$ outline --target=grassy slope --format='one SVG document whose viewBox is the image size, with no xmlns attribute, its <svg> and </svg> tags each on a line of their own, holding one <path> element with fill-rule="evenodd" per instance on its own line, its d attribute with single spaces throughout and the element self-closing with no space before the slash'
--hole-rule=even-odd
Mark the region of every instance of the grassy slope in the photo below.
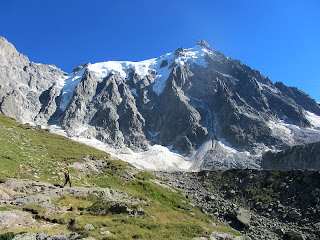
<svg viewBox="0 0 320 240">
<path fill-rule="evenodd" d="M 52 182 L 53 179 L 58 179 L 58 173 L 63 172 L 67 164 L 71 163 L 88 155 L 94 155 L 98 158 L 108 158 L 109 154 L 88 146 L 76 142 L 55 134 L 52 134 L 45 130 L 35 130 L 34 128 L 27 125 L 21 125 L 12 119 L 0 114 L 0 144 L 1 148 L 0 157 L 0 173 L 2 177 L 30 178 L 35 176 L 42 180 Z"/>
<path fill-rule="evenodd" d="M 197 236 L 203 236 L 213 231 L 223 231 L 238 234 L 231 229 L 223 226 L 215 226 L 208 216 L 191 206 L 190 202 L 180 194 L 174 193 L 155 184 L 149 180 L 156 177 L 146 171 L 135 174 L 135 179 L 129 181 L 122 176 L 133 167 L 119 160 L 111 160 L 108 154 L 91 147 L 72 141 L 64 137 L 57 135 L 25 125 L 21 125 L 14 120 L 0 114 L 0 174 L 3 182 L 9 177 L 25 179 L 30 179 L 58 184 L 62 183 L 63 179 L 62 173 L 69 164 L 89 155 L 93 156 L 97 161 L 104 160 L 110 163 L 108 169 L 98 177 L 92 178 L 88 175 L 84 183 L 104 187 L 110 187 L 124 191 L 133 197 L 147 200 L 147 203 L 129 207 L 135 208 L 140 207 L 145 210 L 146 214 L 145 218 L 136 218 L 123 214 L 94 215 L 90 208 L 94 204 L 99 204 L 99 199 L 91 196 L 84 197 L 70 196 L 63 196 L 53 200 L 58 208 L 69 207 L 73 210 L 57 215 L 47 216 L 44 209 L 39 206 L 30 206 L 24 209 L 60 223 L 56 228 L 44 230 L 48 233 L 78 231 L 84 235 L 89 235 L 101 240 L 107 236 L 99 234 L 103 229 L 111 232 L 107 239 L 190 239 Z M 84 225 L 89 222 L 95 226 L 95 230 L 89 232 L 84 230 Z M 81 186 L 84 182 L 77 179 L 77 173 L 72 173 L 75 185 Z M 0 210 L 8 210 L 9 206 L 0 206 Z M 71 219 L 75 223 L 70 230 Z"/>
</svg>

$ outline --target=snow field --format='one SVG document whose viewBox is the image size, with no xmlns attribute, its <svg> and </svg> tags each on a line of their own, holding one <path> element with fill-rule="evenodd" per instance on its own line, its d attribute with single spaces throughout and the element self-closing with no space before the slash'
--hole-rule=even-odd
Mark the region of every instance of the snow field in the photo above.
<svg viewBox="0 0 320 240">
<path fill-rule="evenodd" d="M 175 151 L 169 146 L 154 145 L 149 147 L 146 151 L 135 152 L 125 146 L 121 149 L 115 149 L 100 141 L 95 139 L 91 139 L 80 137 L 74 137 L 70 139 L 80 142 L 111 154 L 112 157 L 120 159 L 131 164 L 137 168 L 152 171 L 200 171 L 200 168 L 208 151 L 216 151 L 226 157 L 216 160 L 218 165 L 231 166 L 239 165 L 239 163 L 234 163 L 233 157 L 229 158 L 227 157 L 238 153 L 247 154 L 247 152 L 240 152 L 236 149 L 224 144 L 228 144 L 217 140 L 210 140 L 206 142 L 196 151 L 190 156 L 185 156 Z M 56 125 L 51 125 L 46 127 L 52 132 L 60 135 L 67 136 L 66 132 Z M 254 163 L 249 162 L 247 163 L 240 163 L 241 166 L 246 164 L 253 166 Z"/>
<path fill-rule="evenodd" d="M 320 130 L 320 116 L 317 115 L 311 112 L 307 111 L 306 117 L 309 122 L 316 128 L 319 128 Z"/>
<path fill-rule="evenodd" d="M 62 90 L 61 88 L 62 95 L 62 99 L 59 106 L 60 110 L 65 111 L 68 106 L 70 102 L 74 92 L 77 86 L 80 82 L 86 69 L 85 67 L 75 74 L 73 73 L 68 74 L 68 76 L 60 80 L 59 85 L 62 85 Z"/>
<path fill-rule="evenodd" d="M 131 69 L 133 70 L 143 78 L 148 75 L 151 71 L 155 71 L 156 75 L 154 79 L 154 84 L 153 89 L 156 94 L 160 95 L 162 92 L 166 84 L 166 82 L 171 72 L 171 64 L 173 63 L 177 66 L 187 64 L 185 63 L 194 64 L 204 67 L 207 67 L 208 64 L 205 59 L 206 55 L 213 53 L 204 47 L 196 46 L 196 47 L 184 50 L 183 54 L 177 58 L 173 53 L 169 53 L 156 58 L 151 59 L 138 62 L 124 61 L 110 61 L 92 64 L 88 66 L 88 69 L 95 74 L 98 78 L 102 79 L 106 77 L 111 74 L 117 74 L 126 79 Z M 162 66 L 164 60 L 168 63 L 166 66 Z"/>
<path fill-rule="evenodd" d="M 73 72 L 64 77 L 57 82 L 58 86 L 61 86 L 62 95 L 62 99 L 59 106 L 60 110 L 65 111 L 69 104 L 76 88 L 82 79 L 84 73 L 87 69 L 93 73 L 100 79 L 102 79 L 112 74 L 117 74 L 126 79 L 130 71 L 133 70 L 142 78 L 148 75 L 151 71 L 155 71 L 156 75 L 154 79 L 153 91 L 158 95 L 162 93 L 165 87 L 168 78 L 171 72 L 171 68 L 172 62 L 176 66 L 187 64 L 195 64 L 206 68 L 208 64 L 205 59 L 206 55 L 210 54 L 213 55 L 211 51 L 206 48 L 197 45 L 193 48 L 184 50 L 181 56 L 177 57 L 173 53 L 169 53 L 157 58 L 155 58 L 138 62 L 124 61 L 110 61 L 90 64 L 79 71 L 75 74 Z M 132 93 L 137 96 L 136 89 L 132 89 Z M 166 66 L 162 66 L 164 60 L 168 63 Z"/>
</svg>

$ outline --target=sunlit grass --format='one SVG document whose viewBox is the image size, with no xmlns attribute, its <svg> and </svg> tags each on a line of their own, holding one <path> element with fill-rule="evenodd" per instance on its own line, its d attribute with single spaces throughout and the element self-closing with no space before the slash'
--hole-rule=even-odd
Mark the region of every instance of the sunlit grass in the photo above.
<svg viewBox="0 0 320 240">
<path fill-rule="evenodd" d="M 91 147 L 71 140 L 65 137 L 50 133 L 46 130 L 36 129 L 27 125 L 23 125 L 19 124 L 12 119 L 0 114 L 0 172 L 1 178 L 13 177 L 18 178 L 32 178 L 54 183 L 61 182 L 62 178 L 58 174 L 59 172 L 63 172 L 69 164 L 85 157 L 89 155 L 93 155 L 97 158 L 102 159 L 108 159 L 110 155 L 104 152 Z"/>
<path fill-rule="evenodd" d="M 227 232 L 237 236 L 239 233 L 226 226 L 213 224 L 210 217 L 191 205 L 189 200 L 177 192 L 171 191 L 156 184 L 150 180 L 159 178 L 148 172 L 137 170 L 130 165 L 120 160 L 111 160 L 109 154 L 88 146 L 71 140 L 67 138 L 25 125 L 19 124 L 13 120 L 0 114 L 0 182 L 4 182 L 9 178 L 30 179 L 60 185 L 64 182 L 63 172 L 71 164 L 88 156 L 95 161 L 108 161 L 107 166 L 102 174 L 94 176 L 89 173 L 82 176 L 71 168 L 71 179 L 74 186 L 110 188 L 125 192 L 133 199 L 141 199 L 140 203 L 133 205 L 126 203 L 132 209 L 142 208 L 146 215 L 138 218 L 125 214 L 115 214 L 109 213 L 105 215 L 94 214 L 89 208 L 103 200 L 93 196 L 85 196 L 65 195 L 53 198 L 54 205 L 60 212 L 50 214 L 38 205 L 31 205 L 20 208 L 16 206 L 0 206 L 0 211 L 6 211 L 14 209 L 26 211 L 36 217 L 41 218 L 49 224 L 55 223 L 54 227 L 47 228 L 21 229 L 13 230 L 14 234 L 24 231 L 31 232 L 44 232 L 51 235 L 61 232 L 69 233 L 73 231 L 78 232 L 82 237 L 92 236 L 98 239 L 191 239 L 195 237 L 208 236 L 208 232 L 217 231 Z M 84 228 L 87 223 L 94 225 L 94 230 L 89 231 Z M 110 236 L 100 233 L 110 231 Z"/>
</svg>

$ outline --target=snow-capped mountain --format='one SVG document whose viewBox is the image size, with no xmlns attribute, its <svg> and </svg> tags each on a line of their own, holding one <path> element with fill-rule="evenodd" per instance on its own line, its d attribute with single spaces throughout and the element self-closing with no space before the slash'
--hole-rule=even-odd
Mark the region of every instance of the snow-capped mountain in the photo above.
<svg viewBox="0 0 320 240">
<path fill-rule="evenodd" d="M 27 57 L 17 52 L 13 45 L 0 37 L 0 106 L 1 112 L 20 121 L 44 125 L 58 125 L 68 136 L 94 145 L 107 150 L 139 167 L 157 170 L 170 170 L 182 169 L 186 170 L 240 168 L 259 168 L 262 154 L 268 150 L 279 150 L 291 146 L 320 141 L 320 106 L 306 94 L 295 88 L 288 87 L 281 83 L 274 83 L 259 72 L 214 50 L 205 41 L 199 41 L 195 47 L 187 49 L 179 48 L 174 52 L 152 59 L 139 62 L 113 61 L 80 65 L 67 75 L 55 66 L 31 63 Z"/>
</svg>

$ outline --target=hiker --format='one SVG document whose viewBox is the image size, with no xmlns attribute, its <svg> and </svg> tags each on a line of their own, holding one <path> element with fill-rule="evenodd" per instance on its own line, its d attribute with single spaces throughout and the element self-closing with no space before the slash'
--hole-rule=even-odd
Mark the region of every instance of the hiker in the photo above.
<svg viewBox="0 0 320 240">
<path fill-rule="evenodd" d="M 65 177 L 66 181 L 63 187 L 65 187 L 65 185 L 69 182 L 71 188 L 71 184 L 70 175 L 69 171 L 66 171 L 65 173 Z"/>
</svg>

